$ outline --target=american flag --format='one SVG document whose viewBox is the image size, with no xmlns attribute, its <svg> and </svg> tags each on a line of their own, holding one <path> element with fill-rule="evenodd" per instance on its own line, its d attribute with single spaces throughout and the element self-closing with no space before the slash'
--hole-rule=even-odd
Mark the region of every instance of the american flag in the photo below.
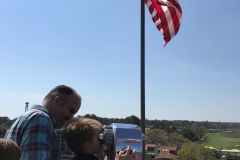
<svg viewBox="0 0 240 160">
<path fill-rule="evenodd" d="M 166 42 L 164 46 L 176 35 L 180 27 L 181 22 L 182 18 L 182 10 L 178 0 L 144 0 L 145 3 L 148 8 L 151 15 L 152 15 L 152 19 L 156 26 L 158 30 L 162 32 L 163 33 L 165 42 Z"/>
</svg>

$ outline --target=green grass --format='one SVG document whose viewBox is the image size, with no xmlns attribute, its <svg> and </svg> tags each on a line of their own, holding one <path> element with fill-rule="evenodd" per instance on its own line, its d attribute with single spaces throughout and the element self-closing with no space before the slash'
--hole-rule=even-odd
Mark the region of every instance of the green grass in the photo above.
<svg viewBox="0 0 240 160">
<path fill-rule="evenodd" d="M 216 148 L 229 149 L 240 149 L 240 147 L 235 145 L 240 145 L 240 138 L 230 138 L 228 137 L 237 137 L 236 134 L 232 134 L 234 136 L 231 136 L 231 134 L 230 132 L 229 134 L 223 133 L 206 133 L 206 134 L 203 141 L 199 142 L 199 144 L 206 146 L 211 146 Z"/>
</svg>

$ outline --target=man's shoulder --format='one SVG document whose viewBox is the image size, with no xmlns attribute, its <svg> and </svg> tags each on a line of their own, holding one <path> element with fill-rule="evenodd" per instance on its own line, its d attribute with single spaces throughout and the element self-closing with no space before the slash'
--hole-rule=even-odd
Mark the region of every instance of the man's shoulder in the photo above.
<svg viewBox="0 0 240 160">
<path fill-rule="evenodd" d="M 5 138 L 8 138 L 13 140 L 20 144 L 20 142 L 19 138 L 27 134 L 28 133 L 24 131 L 27 131 L 32 133 L 31 130 L 41 129 L 46 128 L 53 128 L 50 122 L 51 122 L 51 119 L 43 112 L 33 109 L 35 110 L 30 110 L 26 112 L 17 119 L 16 120 L 7 131 L 5 135 Z"/>
<path fill-rule="evenodd" d="M 29 110 L 20 116 L 19 119 L 24 119 L 39 118 L 37 117 L 42 118 L 48 118 L 46 119 L 50 118 L 50 115 L 43 109 L 40 108 L 44 108 L 40 106 L 41 107 L 34 107 Z"/>
<path fill-rule="evenodd" d="M 36 109 L 32 109 L 26 112 L 22 115 L 19 117 L 18 118 L 10 128 L 17 128 L 15 127 L 19 128 L 19 127 L 21 128 L 32 127 L 32 125 L 48 125 L 50 121 L 51 123 L 51 118 L 44 112 L 40 110 Z"/>
<path fill-rule="evenodd" d="M 26 113 L 26 114 L 21 115 L 24 117 L 32 117 L 36 116 L 49 118 L 49 115 L 43 111 L 41 110 L 36 109 L 32 109 L 27 112 Z"/>
</svg>

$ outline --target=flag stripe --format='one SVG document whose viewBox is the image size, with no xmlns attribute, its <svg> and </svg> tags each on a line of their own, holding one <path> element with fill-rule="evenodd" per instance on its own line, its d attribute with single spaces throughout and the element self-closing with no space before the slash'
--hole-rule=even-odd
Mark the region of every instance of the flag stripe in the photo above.
<svg viewBox="0 0 240 160">
<path fill-rule="evenodd" d="M 173 7 L 169 7 L 170 12 L 172 17 L 173 25 L 174 25 L 175 35 L 176 35 L 180 27 L 180 24 L 176 11 Z"/>
<path fill-rule="evenodd" d="M 167 19 L 162 7 L 163 7 L 165 6 L 160 7 L 162 6 L 159 6 L 155 0 L 152 0 L 152 2 L 157 11 L 162 22 L 163 33 L 165 42 L 167 43 L 169 42 L 171 38 L 170 36 L 170 32 L 168 26 Z"/>
<path fill-rule="evenodd" d="M 167 0 L 173 4 L 173 7 L 174 5 L 181 14 L 182 14 L 182 10 L 177 0 Z"/>
<path fill-rule="evenodd" d="M 177 27 L 180 26 L 179 21 L 177 16 L 176 18 L 176 10 L 172 7 L 168 7 L 172 18 L 171 21 L 172 19 L 172 24 L 174 28 L 174 32 L 176 32 L 174 34 L 176 35 L 178 31 L 179 28 Z"/>
<path fill-rule="evenodd" d="M 174 38 L 175 33 L 174 26 L 173 28 L 173 23 L 171 15 L 169 11 L 169 8 L 165 6 L 162 6 L 162 8 L 164 12 L 165 18 L 166 16 L 166 21 L 167 25 L 164 27 L 164 31 L 168 29 L 169 30 L 169 34 L 170 38 L 169 41 L 173 36 Z M 165 36 L 167 36 L 166 34 Z"/>
<path fill-rule="evenodd" d="M 148 8 L 150 13 L 152 17 L 153 22 L 154 22 L 158 30 L 162 32 L 164 36 L 164 39 L 166 43 L 164 46 L 178 33 L 180 27 L 182 16 L 182 10 L 180 5 L 178 1 L 176 0 L 144 0 L 145 3 Z"/>
</svg>

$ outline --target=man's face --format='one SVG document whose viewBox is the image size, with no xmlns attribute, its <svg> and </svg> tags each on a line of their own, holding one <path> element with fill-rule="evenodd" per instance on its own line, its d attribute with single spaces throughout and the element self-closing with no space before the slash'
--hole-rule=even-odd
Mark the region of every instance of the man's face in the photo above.
<svg viewBox="0 0 240 160">
<path fill-rule="evenodd" d="M 68 121 L 77 113 L 79 109 L 81 104 L 81 100 L 79 95 L 77 93 L 73 93 L 72 95 L 68 97 L 66 102 L 63 105 L 61 100 L 57 102 L 56 103 L 55 108 L 55 112 L 54 116 L 57 122 L 55 126 L 55 128 L 61 128 L 64 124 L 64 123 Z"/>
</svg>

